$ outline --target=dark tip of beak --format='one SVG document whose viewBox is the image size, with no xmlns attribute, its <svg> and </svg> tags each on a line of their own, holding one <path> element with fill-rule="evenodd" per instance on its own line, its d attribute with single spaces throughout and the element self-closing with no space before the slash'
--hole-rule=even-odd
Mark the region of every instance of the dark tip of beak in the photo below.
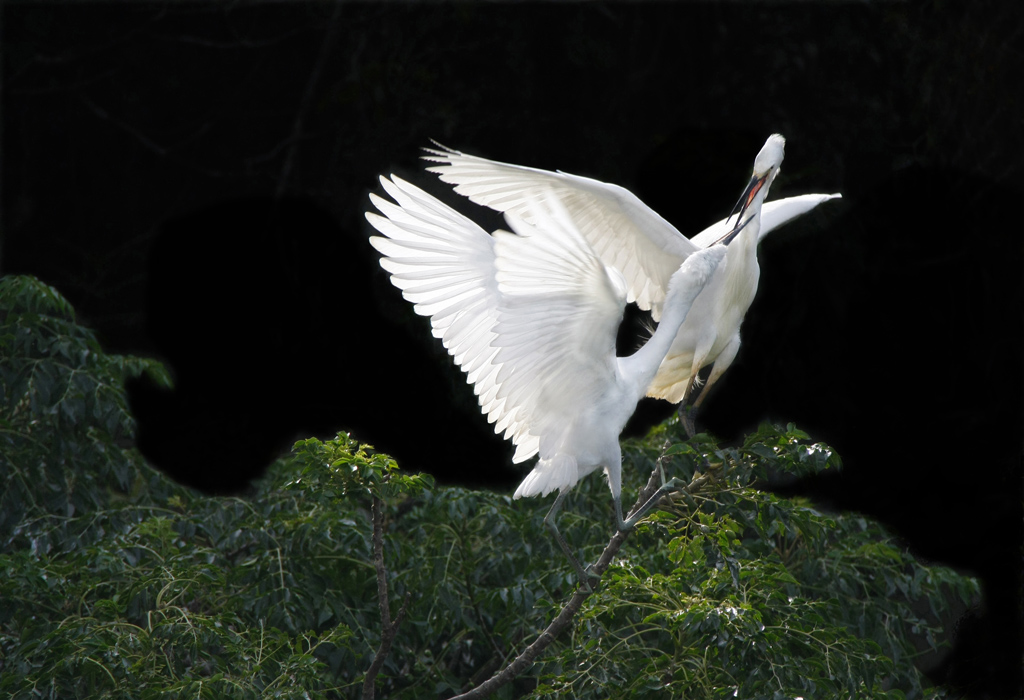
<svg viewBox="0 0 1024 700">
<path fill-rule="evenodd" d="M 716 242 L 727 246 L 753 219 L 753 215 L 741 223 L 737 222 L 737 226 L 731 231 Z"/>
</svg>

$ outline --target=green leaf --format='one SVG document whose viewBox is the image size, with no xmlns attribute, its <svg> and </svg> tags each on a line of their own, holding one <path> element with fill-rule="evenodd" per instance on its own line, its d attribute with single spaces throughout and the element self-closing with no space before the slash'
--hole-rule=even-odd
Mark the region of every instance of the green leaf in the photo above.
<svg viewBox="0 0 1024 700">
<path fill-rule="evenodd" d="M 149 467 L 129 444 L 134 426 L 123 391 L 124 377 L 145 374 L 169 387 L 170 377 L 158 362 L 106 354 L 57 291 L 30 278 L 0 278 L 0 546 L 0 696 L 100 697 L 323 698 L 356 696 L 382 636 L 369 507 L 378 497 L 384 517 L 383 552 L 393 617 L 409 594 L 406 616 L 376 683 L 378 696 L 400 700 L 460 692 L 523 650 L 559 611 L 579 583 L 543 521 L 548 504 L 497 493 L 439 486 L 427 475 L 405 473 L 391 458 L 341 432 L 331 440 L 299 439 L 246 498 L 208 497 L 182 488 Z M 807 474 L 840 467 L 838 455 L 794 426 L 762 425 L 739 445 L 722 445 L 706 433 L 684 442 L 676 423 L 623 443 L 623 500 L 640 489 L 661 456 L 680 479 L 699 468 L 708 478 L 632 532 L 594 594 L 588 597 L 572 625 L 501 697 L 624 697 L 803 697 L 914 698 L 935 696 L 912 662 L 919 650 L 949 645 L 940 614 L 980 600 L 977 581 L 920 562 L 877 523 L 859 515 L 823 515 L 811 503 L 757 491 L 756 480 L 774 474 Z M 560 531 L 584 564 L 594 562 L 612 534 L 607 484 L 597 477 L 580 481 L 559 517 Z"/>
</svg>

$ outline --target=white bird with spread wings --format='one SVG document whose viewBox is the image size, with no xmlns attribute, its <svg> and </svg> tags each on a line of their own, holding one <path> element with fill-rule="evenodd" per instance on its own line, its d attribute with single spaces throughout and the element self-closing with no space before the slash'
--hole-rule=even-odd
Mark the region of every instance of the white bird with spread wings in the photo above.
<svg viewBox="0 0 1024 700">
<path fill-rule="evenodd" d="M 620 270 L 626 282 L 627 300 L 650 312 L 655 320 L 660 320 L 671 277 L 688 256 L 719 241 L 729 243 L 727 256 L 685 320 L 646 394 L 678 404 L 689 434 L 694 434 L 693 418 L 683 412 L 701 367 L 714 365 L 704 390 L 693 407 L 698 407 L 712 385 L 734 360 L 740 345 L 740 325 L 756 293 L 759 271 L 756 254 L 757 243 L 768 233 L 840 194 L 811 194 L 764 202 L 784 156 L 785 139 L 776 133 L 770 136 L 755 160 L 754 174 L 736 209 L 759 208 L 759 229 L 747 227 L 740 236 L 729 222 L 732 214 L 689 239 L 627 189 L 585 177 L 493 161 L 444 148 L 427 150 L 426 160 L 441 164 L 427 168 L 473 202 L 532 222 L 529 201 L 542 191 L 553 193 L 562 203 L 576 228 L 606 265 Z"/>
<path fill-rule="evenodd" d="M 434 336 L 439 338 L 472 384 L 484 416 L 516 446 L 515 463 L 540 455 L 537 463 L 515 492 L 515 498 L 559 492 L 545 521 L 586 586 L 589 578 L 560 535 L 555 520 L 563 499 L 579 479 L 600 468 L 606 472 L 620 529 L 629 529 L 676 483 L 671 480 L 630 518 L 623 518 L 621 503 L 621 455 L 618 436 L 649 385 L 693 303 L 725 255 L 725 246 L 716 245 L 685 257 L 667 278 L 659 300 L 660 325 L 644 346 L 629 357 L 616 357 L 615 342 L 627 299 L 627 284 L 620 272 L 602 260 L 581 234 L 559 196 L 542 188 L 522 197 L 516 211 L 505 214 L 513 233 L 500 230 L 490 234 L 463 215 L 398 176 L 379 179 L 394 203 L 371 193 L 371 201 L 381 214 L 366 212 L 367 219 L 382 235 L 369 238 L 392 282 L 420 315 L 429 316 Z"/>
</svg>

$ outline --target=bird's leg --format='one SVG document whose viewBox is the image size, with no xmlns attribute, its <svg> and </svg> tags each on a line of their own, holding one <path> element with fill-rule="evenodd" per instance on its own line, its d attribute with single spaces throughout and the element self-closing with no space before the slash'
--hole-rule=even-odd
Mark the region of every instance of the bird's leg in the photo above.
<svg viewBox="0 0 1024 700">
<path fill-rule="evenodd" d="M 694 378 L 692 374 L 686 381 L 687 383 L 679 403 L 679 413 L 681 419 L 682 417 L 689 399 L 694 382 Z"/>
<path fill-rule="evenodd" d="M 694 413 L 703 401 L 714 380 L 710 377 L 703 390 L 694 402 L 692 406 Z"/>
<path fill-rule="evenodd" d="M 732 363 L 738 352 L 740 345 L 740 339 L 738 331 L 729 341 L 715 360 L 710 374 L 700 394 L 692 406 L 695 411 L 704 400 L 713 384 L 717 381 Z"/>
<path fill-rule="evenodd" d="M 695 422 L 696 405 L 692 406 L 686 406 L 681 404 L 678 410 L 680 421 L 688 437 L 693 438 L 697 432 Z"/>
<path fill-rule="evenodd" d="M 679 410 L 680 420 L 687 434 L 688 438 L 692 438 L 697 434 L 696 421 L 697 410 L 707 394 L 708 390 L 716 377 L 711 377 L 705 384 L 693 404 L 689 406 L 685 406 L 681 405 Z M 698 381 L 696 377 L 694 383 Z"/>
<path fill-rule="evenodd" d="M 697 401 L 693 404 L 688 406 L 686 402 L 690 394 L 688 390 L 679 406 L 678 413 L 680 421 L 689 439 L 692 438 L 697 434 L 695 419 L 696 419 L 696 410 L 700 400 L 704 395 L 703 390 L 700 394 Z M 688 387 L 700 386 L 700 382 L 699 375 L 695 371 Z"/>
<path fill-rule="evenodd" d="M 699 373 L 712 347 L 709 345 L 698 349 L 693 358 L 690 375 L 679 406 L 678 412 L 680 420 L 689 438 L 693 438 L 696 433 L 695 416 L 696 404 L 692 407 L 687 407 L 687 402 L 691 394 L 692 389 L 701 385 Z"/>
<path fill-rule="evenodd" d="M 617 524 L 619 531 L 627 531 L 632 529 L 635 525 L 638 522 L 648 514 L 650 510 L 656 506 L 664 494 L 676 491 L 680 489 L 682 485 L 678 479 L 674 477 L 662 484 L 656 492 L 643 504 L 627 518 L 623 518 L 621 502 L 621 497 L 614 498 L 616 512 Z"/>
<path fill-rule="evenodd" d="M 567 543 L 557 527 L 556 519 L 562 503 L 568 494 L 568 490 L 561 490 L 544 519 L 544 523 L 548 527 L 552 534 L 578 575 L 582 586 L 593 592 L 600 581 L 600 577 L 585 570 L 571 551 Z"/>
<path fill-rule="evenodd" d="M 695 434 L 695 424 L 690 409 L 687 404 L 695 379 L 692 378 L 687 380 L 687 386 L 678 407 L 678 414 L 680 422 L 683 426 L 689 438 L 692 438 Z"/>
<path fill-rule="evenodd" d="M 709 378 L 700 394 L 690 408 L 689 413 L 695 417 L 698 409 L 706 397 L 713 383 L 721 376 L 721 372 L 716 374 L 713 372 L 711 377 Z"/>
</svg>

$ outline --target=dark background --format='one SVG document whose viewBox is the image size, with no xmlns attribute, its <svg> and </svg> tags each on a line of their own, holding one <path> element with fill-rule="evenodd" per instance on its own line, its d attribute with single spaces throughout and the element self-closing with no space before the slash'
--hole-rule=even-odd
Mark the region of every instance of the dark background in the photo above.
<svg viewBox="0 0 1024 700">
<path fill-rule="evenodd" d="M 845 196 L 769 237 L 760 248 L 761 288 L 743 326 L 744 346 L 699 415 L 702 427 L 733 441 L 765 419 L 794 423 L 837 449 L 846 464 L 843 474 L 788 486 L 786 493 L 809 493 L 825 506 L 878 516 L 921 557 L 980 577 L 986 601 L 958 620 L 956 649 L 932 677 L 974 698 L 1020 698 L 1022 374 L 1022 126 L 1021 15 L 1015 3 L 730 3 L 687 4 L 284 4 L 2 5 L 2 273 L 33 273 L 65 293 L 111 351 L 161 357 L 176 377 L 173 394 L 139 381 L 130 388 L 141 448 L 152 463 L 178 479 L 213 493 L 239 491 L 297 438 L 344 429 L 445 482 L 510 490 L 523 474 L 476 409 L 474 397 L 427 327 L 389 285 L 368 245 L 363 214 L 379 173 L 399 172 L 493 228 L 500 220 L 451 194 L 417 159 L 431 137 L 468 153 L 621 183 L 690 236 L 729 211 L 766 136 L 778 130 L 788 138 L 786 160 L 771 197 L 838 190 Z M 638 432 L 671 413 L 669 405 L 648 400 L 628 430 Z"/>
</svg>

